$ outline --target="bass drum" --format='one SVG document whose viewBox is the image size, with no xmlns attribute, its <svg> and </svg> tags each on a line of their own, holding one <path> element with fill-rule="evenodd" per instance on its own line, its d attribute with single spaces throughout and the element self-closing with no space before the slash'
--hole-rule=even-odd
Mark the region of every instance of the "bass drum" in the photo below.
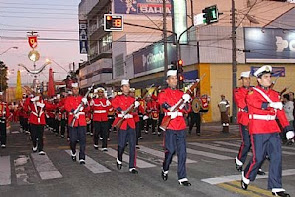
<svg viewBox="0 0 295 197">
<path fill-rule="evenodd" d="M 151 114 L 151 118 L 154 120 L 158 120 L 159 118 L 159 112 L 155 111 L 152 111 Z"/>
<path fill-rule="evenodd" d="M 192 109 L 194 113 L 199 113 L 201 109 L 201 102 L 199 98 L 194 98 L 192 102 Z"/>
</svg>

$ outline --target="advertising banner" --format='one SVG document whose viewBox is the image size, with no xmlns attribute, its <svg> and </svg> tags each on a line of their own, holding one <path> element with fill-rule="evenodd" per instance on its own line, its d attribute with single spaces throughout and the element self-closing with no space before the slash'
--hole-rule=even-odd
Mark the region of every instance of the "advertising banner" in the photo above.
<svg viewBox="0 0 295 197">
<path fill-rule="evenodd" d="M 294 63 L 295 59 L 295 30 L 287 30 L 267 28 L 266 29 L 256 28 L 245 28 L 245 49 L 251 51 L 245 53 L 247 62 L 276 63 Z"/>
<path fill-rule="evenodd" d="M 79 23 L 79 34 L 80 50 L 80 54 L 87 54 L 88 50 L 88 44 L 87 27 L 87 21 L 85 20 L 80 20 Z"/>
<path fill-rule="evenodd" d="M 285 77 L 285 67 L 272 67 L 272 72 L 273 72 L 272 76 L 275 77 L 279 77 L 277 76 L 281 77 Z M 261 67 L 259 66 L 253 66 L 252 65 L 251 70 L 252 75 L 254 72 L 257 72 L 255 71 Z"/>
<path fill-rule="evenodd" d="M 114 0 L 114 6 L 116 15 L 117 14 L 162 14 L 163 12 L 163 0 Z M 167 14 L 171 14 L 171 4 L 170 0 L 166 0 L 166 10 Z"/>
</svg>

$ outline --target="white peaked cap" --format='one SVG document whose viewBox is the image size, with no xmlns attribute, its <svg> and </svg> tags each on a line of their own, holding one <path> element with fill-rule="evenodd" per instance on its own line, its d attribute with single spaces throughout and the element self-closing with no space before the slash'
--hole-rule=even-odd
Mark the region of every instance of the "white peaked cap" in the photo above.
<svg viewBox="0 0 295 197">
<path fill-rule="evenodd" d="M 129 84 L 129 80 L 124 79 L 122 80 L 121 81 L 121 86 L 124 85 L 128 85 Z"/>
<path fill-rule="evenodd" d="M 78 83 L 72 83 L 71 86 L 72 84 L 72 88 L 78 88 L 78 86 L 79 88 Z"/>
<path fill-rule="evenodd" d="M 168 70 L 167 75 L 167 77 L 172 76 L 177 76 L 177 70 Z"/>
<path fill-rule="evenodd" d="M 254 74 L 255 77 L 259 77 L 264 73 L 271 73 L 272 71 L 272 66 L 268 65 L 265 65 L 263 66 L 258 69 L 257 70 Z"/>
<path fill-rule="evenodd" d="M 130 88 L 130 92 L 135 92 L 135 88 Z"/>
<path fill-rule="evenodd" d="M 248 78 L 250 77 L 250 71 L 245 71 L 247 72 L 241 72 L 240 77 L 243 78 L 241 77 Z"/>
<path fill-rule="evenodd" d="M 100 87 L 96 88 L 97 93 L 98 91 L 102 91 L 105 92 L 105 89 L 103 87 Z"/>
</svg>

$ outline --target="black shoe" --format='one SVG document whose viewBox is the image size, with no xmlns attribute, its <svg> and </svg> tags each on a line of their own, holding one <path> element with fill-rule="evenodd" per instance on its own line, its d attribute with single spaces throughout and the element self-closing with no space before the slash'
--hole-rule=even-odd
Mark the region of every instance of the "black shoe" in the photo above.
<svg viewBox="0 0 295 197">
<path fill-rule="evenodd" d="M 45 152 L 41 150 L 40 152 L 39 150 L 39 155 L 45 155 Z"/>
<path fill-rule="evenodd" d="M 98 150 L 98 145 L 94 145 L 94 149 L 97 150 Z"/>
<path fill-rule="evenodd" d="M 184 186 L 191 186 L 191 183 L 188 181 L 183 181 L 178 183 L 181 185 Z"/>
<path fill-rule="evenodd" d="M 129 168 L 129 172 L 133 174 L 138 174 L 138 171 L 134 168 L 130 169 Z"/>
<path fill-rule="evenodd" d="M 168 177 L 168 173 L 165 173 L 162 169 L 161 175 L 163 180 L 166 181 L 167 181 Z"/>
<path fill-rule="evenodd" d="M 1 148 L 5 149 L 3 148 L 6 148 L 6 145 L 4 144 L 2 144 L 1 147 Z"/>
<path fill-rule="evenodd" d="M 265 175 L 266 173 L 260 169 L 259 169 L 257 173 L 259 175 Z"/>
<path fill-rule="evenodd" d="M 84 163 L 85 165 L 85 160 L 84 159 L 80 159 L 79 162 L 79 163 L 83 165 Z"/>
<path fill-rule="evenodd" d="M 241 186 L 243 190 L 247 190 L 248 184 L 244 183 L 242 179 L 241 182 Z"/>
<path fill-rule="evenodd" d="M 140 149 L 140 147 L 138 146 L 136 146 L 136 149 Z"/>
<path fill-rule="evenodd" d="M 236 163 L 236 170 L 239 172 L 243 171 L 242 170 L 242 165 L 237 165 Z"/>
<path fill-rule="evenodd" d="M 277 196 L 286 197 L 290 197 L 290 195 L 284 191 L 280 191 L 282 192 L 272 192 L 272 195 Z"/>
<path fill-rule="evenodd" d="M 117 163 L 117 169 L 120 170 L 122 169 L 122 164 L 118 163 L 118 160 Z"/>
<path fill-rule="evenodd" d="M 73 162 L 74 161 L 75 162 L 77 160 L 76 157 L 77 156 L 71 156 Z"/>
</svg>

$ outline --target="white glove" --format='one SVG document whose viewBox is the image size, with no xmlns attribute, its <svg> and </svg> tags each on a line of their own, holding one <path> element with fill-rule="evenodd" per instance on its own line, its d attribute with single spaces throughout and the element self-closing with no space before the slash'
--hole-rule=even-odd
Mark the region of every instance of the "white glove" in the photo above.
<svg viewBox="0 0 295 197">
<path fill-rule="evenodd" d="M 74 115 L 75 119 L 78 119 L 79 117 L 79 113 L 75 114 Z"/>
<path fill-rule="evenodd" d="M 36 96 L 30 100 L 33 102 L 34 102 L 38 101 L 40 99 L 39 96 Z"/>
<path fill-rule="evenodd" d="M 146 120 L 150 118 L 146 115 L 144 115 L 143 118 L 143 120 Z"/>
<path fill-rule="evenodd" d="M 288 140 L 295 138 L 294 137 L 294 131 L 288 131 L 286 134 L 287 141 Z"/>
<path fill-rule="evenodd" d="M 190 101 L 191 97 L 189 94 L 183 94 L 182 98 L 184 101 L 186 103 Z"/>
<path fill-rule="evenodd" d="M 82 98 L 82 101 L 85 106 L 88 102 L 87 98 Z"/>
<path fill-rule="evenodd" d="M 136 108 L 141 104 L 137 101 L 134 102 L 135 108 Z"/>
<path fill-rule="evenodd" d="M 275 109 L 277 109 L 282 110 L 283 106 L 282 102 L 273 102 L 269 104 L 269 106 Z"/>
<path fill-rule="evenodd" d="M 43 103 L 37 102 L 37 106 L 41 107 L 42 108 L 46 105 Z"/>
<path fill-rule="evenodd" d="M 171 116 L 171 119 L 175 119 L 177 116 L 177 112 L 170 112 L 171 114 L 170 118 Z"/>
</svg>

